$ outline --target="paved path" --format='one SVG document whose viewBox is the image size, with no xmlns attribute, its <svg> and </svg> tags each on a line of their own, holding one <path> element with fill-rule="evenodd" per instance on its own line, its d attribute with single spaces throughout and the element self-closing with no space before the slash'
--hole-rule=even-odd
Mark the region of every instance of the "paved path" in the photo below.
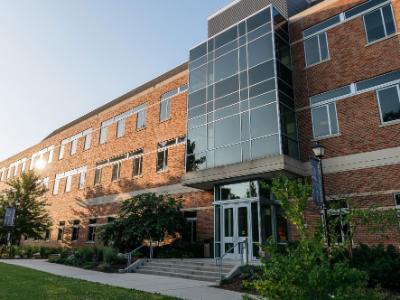
<svg viewBox="0 0 400 300">
<path fill-rule="evenodd" d="M 200 281 L 176 278 L 134 273 L 122 274 L 97 272 L 58 264 L 50 263 L 45 260 L 37 260 L 21 259 L 19 260 L 0 260 L 0 262 L 29 268 L 57 275 L 79 279 L 126 288 L 127 288 L 173 296 L 185 299 L 202 300 L 230 300 L 241 299 L 241 293 L 230 291 L 212 287 L 213 283 Z"/>
</svg>

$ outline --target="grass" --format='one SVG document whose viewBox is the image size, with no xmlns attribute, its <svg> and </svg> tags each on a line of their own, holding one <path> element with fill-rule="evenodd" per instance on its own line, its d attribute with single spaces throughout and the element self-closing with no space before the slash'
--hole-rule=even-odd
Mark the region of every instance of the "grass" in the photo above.
<svg viewBox="0 0 400 300">
<path fill-rule="evenodd" d="M 25 300 L 48 299 L 55 300 L 59 299 L 68 300 L 94 300 L 131 299 L 162 300 L 177 299 L 171 297 L 148 293 L 105 285 L 90 282 L 82 280 L 68 278 L 17 266 L 0 263 L 0 300 L 6 299 L 8 300 L 21 299 Z"/>
</svg>

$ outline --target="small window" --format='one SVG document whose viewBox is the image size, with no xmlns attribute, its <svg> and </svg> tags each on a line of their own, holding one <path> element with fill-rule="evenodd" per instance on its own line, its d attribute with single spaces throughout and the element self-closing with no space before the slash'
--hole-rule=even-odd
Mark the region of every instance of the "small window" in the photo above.
<svg viewBox="0 0 400 300">
<path fill-rule="evenodd" d="M 65 225 L 65 221 L 61 221 L 59 224 L 58 232 L 57 237 L 57 241 L 61 241 L 63 240 L 64 232 Z"/>
<path fill-rule="evenodd" d="M 70 155 L 74 155 L 76 153 L 77 149 L 77 147 L 78 139 L 75 139 L 71 141 L 71 144 Z"/>
<path fill-rule="evenodd" d="M 327 36 L 326 32 L 319 34 L 305 40 L 304 43 L 305 54 L 306 62 L 306 66 L 310 66 L 325 61 L 329 59 L 329 54 Z"/>
<path fill-rule="evenodd" d="M 46 229 L 45 232 L 45 240 L 48 241 L 49 241 L 51 237 L 51 233 L 50 229 Z"/>
<path fill-rule="evenodd" d="M 381 121 L 383 123 L 391 122 L 400 120 L 400 107 L 399 86 L 397 85 L 382 89 L 377 91 L 379 106 Z"/>
<path fill-rule="evenodd" d="M 332 103 L 325 105 L 313 108 L 312 108 L 311 112 L 312 116 L 312 121 L 314 138 L 318 138 L 333 135 L 339 133 L 338 123 L 336 109 L 336 103 Z"/>
<path fill-rule="evenodd" d="M 391 5 L 387 5 L 364 15 L 364 22 L 367 39 L 368 44 L 373 42 L 394 34 L 396 31 L 393 15 L 392 9 Z"/>
<path fill-rule="evenodd" d="M 160 122 L 168 120 L 170 118 L 171 108 L 171 98 L 167 98 L 169 99 L 161 100 L 160 105 Z"/>
<path fill-rule="evenodd" d="M 77 241 L 79 238 L 79 228 L 80 222 L 79 220 L 75 220 L 73 221 L 73 225 L 72 232 L 71 241 Z"/>
<path fill-rule="evenodd" d="M 69 192 L 71 191 L 72 183 L 72 176 L 67 176 L 66 179 L 65 188 L 65 192 Z"/>
<path fill-rule="evenodd" d="M 90 132 L 89 134 L 85 135 L 84 140 L 84 150 L 88 150 L 91 146 L 91 142 L 92 136 Z"/>
<path fill-rule="evenodd" d="M 60 161 L 63 157 L 64 153 L 65 144 L 61 143 L 60 145 L 59 156 L 58 158 Z"/>
<path fill-rule="evenodd" d="M 338 244 L 345 242 L 349 238 L 350 234 L 350 229 L 348 221 L 346 220 L 346 216 L 348 213 L 348 206 L 346 200 L 330 200 L 327 205 L 328 211 L 328 227 L 332 230 L 331 234 L 335 234 L 334 235 Z"/>
<path fill-rule="evenodd" d="M 118 121 L 117 124 L 116 134 L 117 138 L 119 138 L 123 136 L 124 136 L 125 130 L 125 119 L 122 119 Z"/>
<path fill-rule="evenodd" d="M 396 193 L 394 196 L 395 198 L 395 202 L 396 208 L 400 209 L 400 193 Z"/>
<path fill-rule="evenodd" d="M 145 128 L 146 124 L 146 110 L 144 109 L 140 111 L 137 114 L 136 129 L 139 130 Z"/>
<path fill-rule="evenodd" d="M 53 190 L 53 195 L 57 195 L 58 194 L 59 184 L 59 179 L 56 178 L 54 181 Z"/>
<path fill-rule="evenodd" d="M 85 185 L 86 173 L 87 172 L 82 172 L 81 174 L 80 172 L 79 185 L 79 189 L 83 189 Z"/>
<path fill-rule="evenodd" d="M 97 186 L 95 185 L 100 185 L 101 183 L 102 168 L 96 168 L 95 171 L 94 185 Z"/>
<path fill-rule="evenodd" d="M 97 220 L 95 219 L 91 219 L 89 220 L 88 235 L 88 241 L 90 242 L 94 242 L 96 237 L 96 226 Z"/>
<path fill-rule="evenodd" d="M 168 166 L 168 149 L 164 149 L 159 151 L 158 150 L 157 157 L 157 162 L 156 171 L 158 172 L 166 170 Z"/>
<path fill-rule="evenodd" d="M 121 162 L 117 162 L 112 165 L 112 181 L 115 181 L 119 179 L 120 177 Z"/>
<path fill-rule="evenodd" d="M 107 138 L 107 126 L 102 126 L 100 129 L 100 135 L 99 142 L 100 144 L 104 144 L 106 142 Z"/>
<path fill-rule="evenodd" d="M 135 177 L 139 176 L 143 173 L 142 172 L 143 156 L 138 156 L 140 157 L 134 157 L 133 159 L 133 163 L 132 176 Z"/>
</svg>

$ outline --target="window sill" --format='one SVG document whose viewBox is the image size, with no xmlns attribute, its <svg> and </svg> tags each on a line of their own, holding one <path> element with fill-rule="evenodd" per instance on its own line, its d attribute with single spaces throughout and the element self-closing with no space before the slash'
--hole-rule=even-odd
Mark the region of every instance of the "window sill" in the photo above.
<svg viewBox="0 0 400 300">
<path fill-rule="evenodd" d="M 392 34 L 377 40 L 370 42 L 365 45 L 365 47 L 368 47 L 378 43 L 392 38 L 400 34 L 396 32 L 397 33 Z"/>
<path fill-rule="evenodd" d="M 380 124 L 379 127 L 382 128 L 394 125 L 398 125 L 400 124 L 400 120 L 393 120 L 395 121 L 391 121 Z"/>
<path fill-rule="evenodd" d="M 314 138 L 310 141 L 314 142 L 327 139 L 332 138 L 338 137 L 342 134 L 338 133 L 336 134 L 334 134 L 320 137 Z"/>
<path fill-rule="evenodd" d="M 167 119 L 161 121 L 161 119 L 159 123 L 162 124 L 162 123 L 166 123 L 171 120 L 171 117 Z"/>
<path fill-rule="evenodd" d="M 155 172 L 158 174 L 167 173 L 168 172 L 168 168 L 165 169 L 157 171 Z"/>
<path fill-rule="evenodd" d="M 330 58 L 327 59 L 307 66 L 305 66 L 304 70 L 311 69 L 311 68 L 319 65 L 330 61 L 332 59 Z"/>
<path fill-rule="evenodd" d="M 138 132 L 142 131 L 146 129 L 146 127 L 141 127 L 143 128 L 138 128 L 137 127 L 136 132 Z"/>
</svg>

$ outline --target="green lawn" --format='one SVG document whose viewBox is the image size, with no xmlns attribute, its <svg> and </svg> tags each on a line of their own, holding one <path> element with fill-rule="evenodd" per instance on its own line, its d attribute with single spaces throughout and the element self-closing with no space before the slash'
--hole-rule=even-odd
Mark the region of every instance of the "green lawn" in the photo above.
<svg viewBox="0 0 400 300">
<path fill-rule="evenodd" d="M 83 299 L 87 300 L 116 299 L 147 299 L 151 300 L 156 299 L 175 299 L 175 298 L 121 288 L 104 285 L 76 279 L 72 279 L 54 275 L 26 268 L 0 263 L 0 299 L 10 300 L 19 299 L 25 300 L 60 299 L 66 300 L 71 299 L 77 300 Z"/>
</svg>

